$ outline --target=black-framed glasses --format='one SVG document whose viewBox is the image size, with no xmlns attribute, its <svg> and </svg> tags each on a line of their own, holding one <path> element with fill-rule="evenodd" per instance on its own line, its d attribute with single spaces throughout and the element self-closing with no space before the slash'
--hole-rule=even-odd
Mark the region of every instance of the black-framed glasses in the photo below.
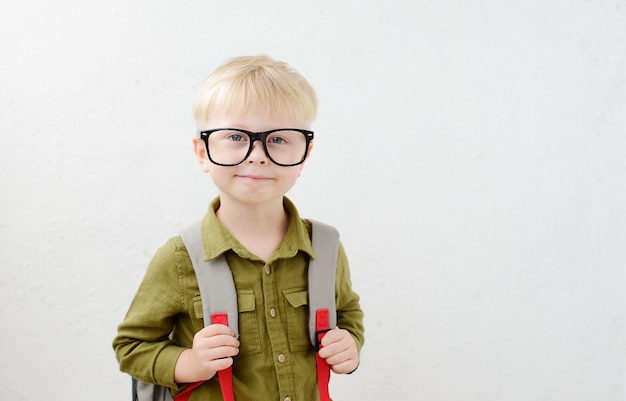
<svg viewBox="0 0 626 401">
<path fill-rule="evenodd" d="M 310 143 L 314 136 L 314 131 L 290 128 L 284 128 L 261 132 L 255 132 L 234 128 L 218 128 L 199 132 L 200 138 L 204 141 L 208 156 L 212 163 L 223 166 L 234 166 L 240 164 L 247 159 L 252 151 L 254 142 L 258 140 L 262 142 L 265 153 L 272 162 L 281 166 L 294 166 L 303 163 L 307 157 Z"/>
</svg>

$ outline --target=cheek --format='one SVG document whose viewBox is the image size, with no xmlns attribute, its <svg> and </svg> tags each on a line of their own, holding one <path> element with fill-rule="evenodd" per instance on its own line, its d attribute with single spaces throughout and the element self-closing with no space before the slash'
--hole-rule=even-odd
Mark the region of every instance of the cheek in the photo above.
<svg viewBox="0 0 626 401">
<path fill-rule="evenodd" d="M 293 167 L 293 170 L 292 170 L 287 173 L 283 175 L 283 180 L 285 183 L 289 183 L 290 186 L 294 184 L 298 179 L 301 175 L 302 169 L 300 166 Z"/>
<path fill-rule="evenodd" d="M 227 169 L 227 168 L 222 166 L 216 165 L 208 162 L 204 165 L 206 166 L 206 171 L 210 176 L 213 182 L 219 185 L 221 183 L 225 183 L 232 175 Z"/>
</svg>

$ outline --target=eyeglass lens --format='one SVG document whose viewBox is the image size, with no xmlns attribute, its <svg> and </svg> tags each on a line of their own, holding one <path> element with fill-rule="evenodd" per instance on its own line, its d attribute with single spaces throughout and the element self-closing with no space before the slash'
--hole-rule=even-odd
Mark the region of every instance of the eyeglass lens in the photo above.
<svg viewBox="0 0 626 401">
<path fill-rule="evenodd" d="M 207 145 L 210 156 L 215 163 L 229 165 L 233 165 L 238 164 L 246 158 L 251 147 L 250 138 L 246 133 L 235 130 L 219 130 L 213 132 L 208 136 Z M 302 133 L 298 131 L 286 130 L 280 130 L 267 135 L 265 142 L 265 148 L 270 159 L 278 164 L 290 165 L 300 163 L 303 159 L 307 150 L 307 143 L 306 136 Z"/>
</svg>

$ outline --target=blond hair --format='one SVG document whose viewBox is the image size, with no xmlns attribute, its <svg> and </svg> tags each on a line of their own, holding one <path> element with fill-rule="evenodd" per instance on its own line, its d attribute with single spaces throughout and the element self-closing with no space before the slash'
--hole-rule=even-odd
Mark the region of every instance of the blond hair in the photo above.
<svg viewBox="0 0 626 401">
<path fill-rule="evenodd" d="M 216 115 L 232 114 L 236 115 L 249 112 L 266 112 L 270 117 L 283 116 L 295 119 L 308 126 L 316 117 L 317 109 L 317 98 L 313 87 L 296 71 L 284 62 L 274 60 L 270 57 L 261 55 L 237 57 L 226 61 L 209 76 L 200 89 L 194 105 L 194 116 L 197 121 L 207 120 Z"/>
</svg>

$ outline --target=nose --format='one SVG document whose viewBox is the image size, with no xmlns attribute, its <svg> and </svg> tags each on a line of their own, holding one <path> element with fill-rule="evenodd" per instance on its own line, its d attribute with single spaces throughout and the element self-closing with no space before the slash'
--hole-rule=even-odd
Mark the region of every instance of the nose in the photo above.
<svg viewBox="0 0 626 401">
<path fill-rule="evenodd" d="M 268 160 L 263 144 L 260 140 L 255 140 L 252 144 L 252 148 L 246 160 L 249 163 L 254 163 L 256 162 L 261 164 L 265 164 Z"/>
</svg>

